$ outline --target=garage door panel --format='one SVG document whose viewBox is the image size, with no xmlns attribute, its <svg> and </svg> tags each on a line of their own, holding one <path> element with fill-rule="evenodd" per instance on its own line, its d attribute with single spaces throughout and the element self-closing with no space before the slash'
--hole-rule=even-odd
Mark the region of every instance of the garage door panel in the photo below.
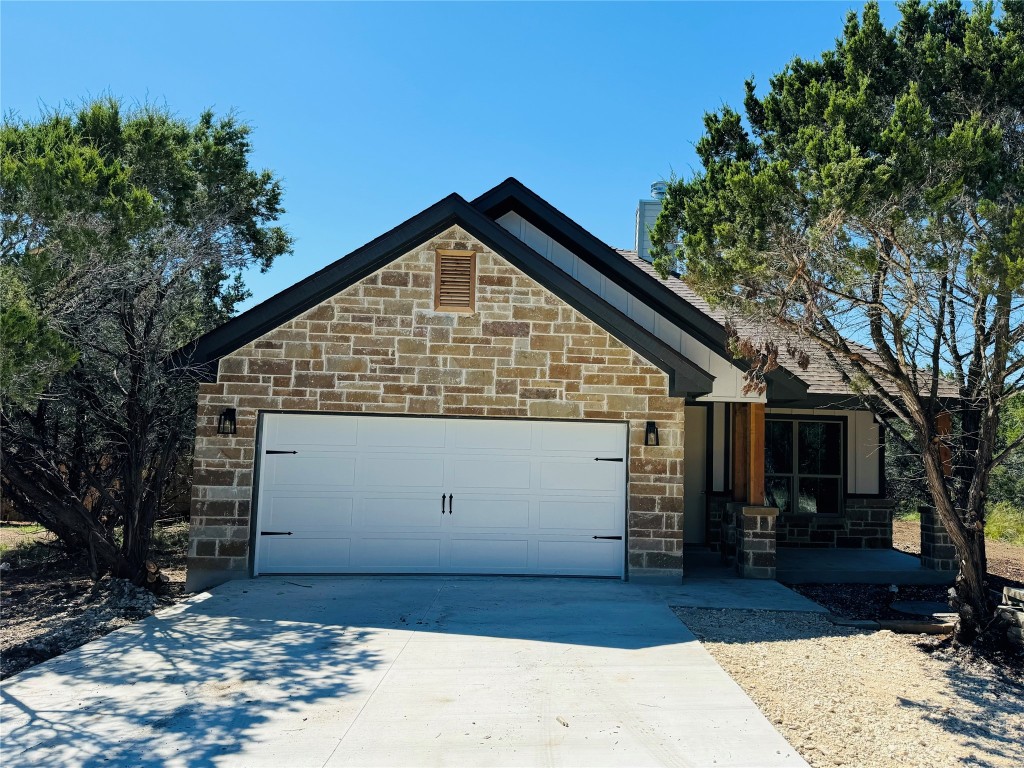
<svg viewBox="0 0 1024 768">
<path fill-rule="evenodd" d="M 514 490 L 528 491 L 531 487 L 531 463 L 527 460 L 518 460 L 500 457 L 479 459 L 465 459 L 455 456 L 454 461 L 453 487 L 458 488 L 485 488 L 505 491 Z"/>
<path fill-rule="evenodd" d="M 539 505 L 539 527 L 543 529 L 578 530 L 596 534 L 604 534 L 619 531 L 618 518 L 621 513 L 620 506 L 611 501 L 583 501 L 566 498 L 541 501 Z"/>
<path fill-rule="evenodd" d="M 383 453 L 362 455 L 358 464 L 359 483 L 365 487 L 406 488 L 412 489 L 426 487 L 441 488 L 444 480 L 444 458 L 440 456 L 427 457 L 412 455 L 399 455 Z"/>
<path fill-rule="evenodd" d="M 447 522 L 454 529 L 493 529 L 497 528 L 524 529 L 530 527 L 530 501 L 526 499 L 494 499 L 493 497 L 478 495 L 455 494 L 452 503 L 453 511 Z"/>
<path fill-rule="evenodd" d="M 333 419 L 316 416 L 275 414 L 268 416 L 266 446 L 270 448 L 283 449 L 293 449 L 301 446 L 336 448 L 352 447 L 357 444 L 358 425 L 356 420 Z"/>
<path fill-rule="evenodd" d="M 580 453 L 582 447 L 594 456 L 606 455 L 611 456 L 622 456 L 625 447 L 623 424 L 587 423 L 585 442 L 581 444 L 581 435 L 578 422 L 547 422 L 540 425 L 541 434 L 540 449 L 543 451 Z"/>
<path fill-rule="evenodd" d="M 373 448 L 444 448 L 446 435 L 446 425 L 443 419 L 412 419 L 377 417 L 359 419 L 364 432 L 360 436 L 360 445 Z"/>
<path fill-rule="evenodd" d="M 511 539 L 454 538 L 451 541 L 451 564 L 452 568 L 485 572 L 499 570 L 521 572 L 529 568 L 529 539 Z"/>
<path fill-rule="evenodd" d="M 407 530 L 411 528 L 439 529 L 442 522 L 440 493 L 428 497 L 407 495 L 383 497 L 366 497 L 361 500 L 356 518 L 356 525 L 361 528 L 383 530 Z"/>
<path fill-rule="evenodd" d="M 353 565 L 358 567 L 373 568 L 384 570 L 438 570 L 441 565 L 441 555 L 442 543 L 440 537 L 423 537 L 407 538 L 385 537 L 364 537 L 358 539 L 358 545 L 353 554 Z"/>
<path fill-rule="evenodd" d="M 621 573 L 622 565 L 622 549 L 619 542 L 613 541 L 566 539 L 541 539 L 538 543 L 538 570 L 551 573 L 576 573 L 580 572 L 611 575 Z"/>
<path fill-rule="evenodd" d="M 269 485 L 277 487 L 328 488 L 346 488 L 354 486 L 356 475 L 356 457 L 347 457 L 301 454 L 297 455 L 265 455 L 264 471 L 269 475 Z"/>
<path fill-rule="evenodd" d="M 262 512 L 267 530 L 288 530 L 296 532 L 328 530 L 351 527 L 353 514 L 353 501 L 351 497 L 313 496 L 293 496 L 276 493 L 267 498 L 266 508 Z"/>
<path fill-rule="evenodd" d="M 500 429 L 496 429 L 494 421 L 466 419 L 454 423 L 455 437 L 455 447 L 462 449 L 474 449 L 491 452 L 510 451 L 528 451 L 531 447 L 534 427 L 532 422 L 501 422 Z"/>
<path fill-rule="evenodd" d="M 297 573 L 302 572 L 340 571 L 351 567 L 351 540 L 346 538 L 314 538 L 274 536 L 264 537 L 261 542 L 261 571 L 268 572 Z"/>
<path fill-rule="evenodd" d="M 599 462 L 592 460 L 556 460 L 544 462 L 541 469 L 541 481 L 540 488 L 545 491 L 578 491 L 590 495 L 597 491 L 608 492 L 614 491 L 619 484 L 621 473 L 624 471 L 621 464 L 614 462 Z"/>
</svg>

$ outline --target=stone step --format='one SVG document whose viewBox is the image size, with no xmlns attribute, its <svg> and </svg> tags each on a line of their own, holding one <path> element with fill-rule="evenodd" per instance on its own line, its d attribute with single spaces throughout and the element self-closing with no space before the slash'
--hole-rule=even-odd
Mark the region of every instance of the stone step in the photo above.
<svg viewBox="0 0 1024 768">
<path fill-rule="evenodd" d="M 1003 588 L 1003 604 L 1020 606 L 1024 607 L 1024 588 L 1017 588 L 1007 586 Z"/>
<path fill-rule="evenodd" d="M 997 614 L 1009 621 L 1013 625 L 1020 627 L 1024 627 L 1024 608 L 1010 605 L 1002 605 L 997 608 Z"/>
</svg>

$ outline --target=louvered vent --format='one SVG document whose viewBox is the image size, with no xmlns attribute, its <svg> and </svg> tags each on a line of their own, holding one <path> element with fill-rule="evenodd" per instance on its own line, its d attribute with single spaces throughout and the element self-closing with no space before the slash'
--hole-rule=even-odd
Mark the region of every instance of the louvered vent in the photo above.
<svg viewBox="0 0 1024 768">
<path fill-rule="evenodd" d="M 437 250 L 435 284 L 435 308 L 440 311 L 473 312 L 475 301 L 475 251 Z"/>
</svg>

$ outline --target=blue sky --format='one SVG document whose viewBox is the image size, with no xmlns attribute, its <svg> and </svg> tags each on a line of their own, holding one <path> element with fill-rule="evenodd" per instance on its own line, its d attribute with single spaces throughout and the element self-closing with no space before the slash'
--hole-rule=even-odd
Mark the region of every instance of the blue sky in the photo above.
<svg viewBox="0 0 1024 768">
<path fill-rule="evenodd" d="M 744 78 L 753 75 L 762 84 L 795 55 L 814 56 L 832 46 L 848 9 L 862 6 L 853 2 L 669 3 L 25 3 L 5 1 L 0 8 L 0 101 L 5 112 L 32 119 L 43 109 L 109 93 L 129 101 L 163 103 L 180 116 L 194 119 L 205 107 L 235 111 L 254 127 L 254 163 L 278 173 L 286 186 L 284 223 L 296 240 L 295 255 L 281 258 L 268 274 L 246 276 L 256 303 L 388 230 L 453 191 L 469 199 L 513 175 L 612 246 L 632 247 L 635 206 L 654 180 L 690 173 L 705 111 L 742 101 Z M 890 24 L 899 16 L 892 5 L 882 9 Z"/>
</svg>

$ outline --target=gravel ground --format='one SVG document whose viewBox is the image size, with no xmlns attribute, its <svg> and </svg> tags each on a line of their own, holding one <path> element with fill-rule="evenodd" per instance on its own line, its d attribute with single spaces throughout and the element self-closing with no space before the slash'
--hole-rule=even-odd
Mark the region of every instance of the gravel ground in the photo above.
<svg viewBox="0 0 1024 768">
<path fill-rule="evenodd" d="M 834 626 L 825 618 L 816 614 L 676 608 L 676 613 L 798 751 L 813 767 L 860 766 L 867 768 L 932 768 L 965 765 L 981 768 L 1024 765 L 1024 689 L 984 662 L 959 662 L 939 651 L 924 654 L 919 646 L 924 639 L 885 631 L 870 633 Z"/>
</svg>

